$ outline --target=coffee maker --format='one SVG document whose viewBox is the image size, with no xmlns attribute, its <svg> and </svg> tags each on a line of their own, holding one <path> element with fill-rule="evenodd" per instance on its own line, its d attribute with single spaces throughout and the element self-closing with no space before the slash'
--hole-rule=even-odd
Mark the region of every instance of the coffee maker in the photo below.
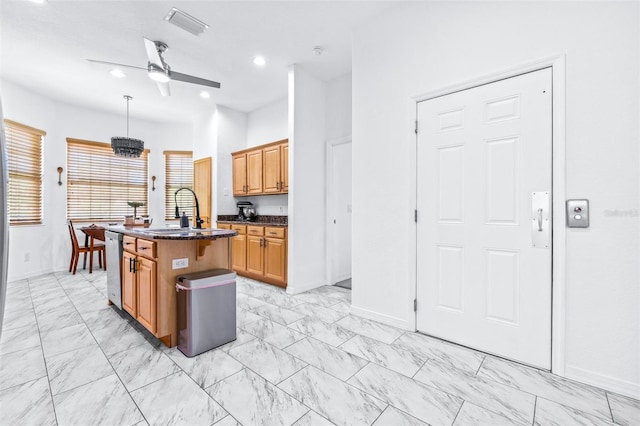
<svg viewBox="0 0 640 426">
<path fill-rule="evenodd" d="M 238 220 L 243 221 L 253 221 L 256 215 L 253 207 L 253 203 L 246 201 L 237 201 L 238 215 Z"/>
</svg>

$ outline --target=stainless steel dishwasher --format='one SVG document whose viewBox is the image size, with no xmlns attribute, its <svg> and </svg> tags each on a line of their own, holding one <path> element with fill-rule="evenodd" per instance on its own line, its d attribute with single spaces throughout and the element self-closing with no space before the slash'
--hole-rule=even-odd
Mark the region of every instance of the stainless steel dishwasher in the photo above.
<svg viewBox="0 0 640 426">
<path fill-rule="evenodd" d="M 123 234 L 111 231 L 105 231 L 105 235 L 107 272 L 107 283 L 108 299 L 120 309 L 122 309 L 121 286 L 121 280 L 122 274 L 121 270 L 123 250 L 123 244 L 122 242 Z"/>
</svg>

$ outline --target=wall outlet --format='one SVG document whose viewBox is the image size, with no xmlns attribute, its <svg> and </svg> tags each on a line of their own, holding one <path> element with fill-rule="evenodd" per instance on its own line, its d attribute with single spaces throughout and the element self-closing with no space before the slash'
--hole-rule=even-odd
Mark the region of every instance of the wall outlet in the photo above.
<svg viewBox="0 0 640 426">
<path fill-rule="evenodd" d="M 229 189 L 227 188 L 223 188 L 223 196 L 229 196 Z"/>
<path fill-rule="evenodd" d="M 173 259 L 172 262 L 172 269 L 178 269 L 187 268 L 189 265 L 189 259 L 187 258 L 183 258 L 181 259 Z"/>
<path fill-rule="evenodd" d="M 24 260 L 25 262 L 29 262 L 30 260 L 30 252 L 26 252 L 24 255 Z"/>
</svg>

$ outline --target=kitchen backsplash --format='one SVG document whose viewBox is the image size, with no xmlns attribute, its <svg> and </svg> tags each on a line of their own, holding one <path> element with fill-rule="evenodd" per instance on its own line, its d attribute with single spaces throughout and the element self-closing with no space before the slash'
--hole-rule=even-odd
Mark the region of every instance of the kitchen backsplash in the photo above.
<svg viewBox="0 0 640 426">
<path fill-rule="evenodd" d="M 263 223 L 271 223 L 275 224 L 284 225 L 288 224 L 288 216 L 274 215 L 259 215 L 252 221 Z M 238 215 L 218 215 L 217 220 L 220 221 L 238 221 Z"/>
</svg>

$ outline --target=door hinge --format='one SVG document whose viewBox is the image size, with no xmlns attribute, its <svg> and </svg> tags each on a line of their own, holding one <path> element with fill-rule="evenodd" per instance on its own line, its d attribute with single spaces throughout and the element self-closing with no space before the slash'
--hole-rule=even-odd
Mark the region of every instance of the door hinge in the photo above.
<svg viewBox="0 0 640 426">
<path fill-rule="evenodd" d="M 416 222 L 417 224 L 418 218 L 418 212 L 416 208 L 414 211 L 414 222 Z"/>
<path fill-rule="evenodd" d="M 415 120 L 415 126 L 414 130 L 415 134 L 418 134 L 418 120 Z"/>
<path fill-rule="evenodd" d="M 413 303 L 414 311 L 415 312 L 417 312 L 417 299 L 414 299 Z"/>
</svg>

